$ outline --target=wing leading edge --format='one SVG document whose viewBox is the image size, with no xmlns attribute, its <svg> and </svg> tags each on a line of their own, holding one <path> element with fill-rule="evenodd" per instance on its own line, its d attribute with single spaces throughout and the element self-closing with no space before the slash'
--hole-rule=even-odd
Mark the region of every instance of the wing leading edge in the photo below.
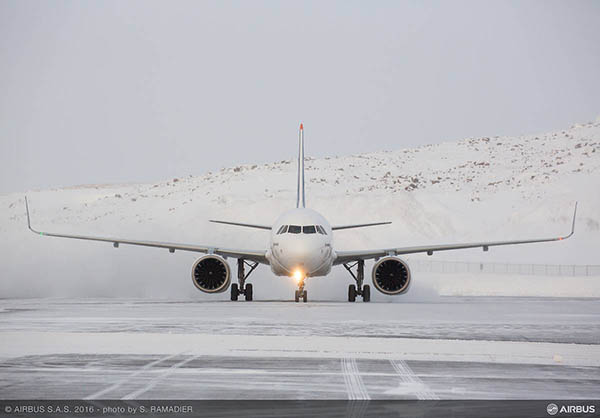
<svg viewBox="0 0 600 418">
<path fill-rule="evenodd" d="M 121 244 L 152 247 L 168 249 L 172 253 L 177 250 L 204 253 L 217 254 L 225 257 L 242 258 L 265 264 L 269 264 L 265 255 L 267 250 L 260 250 L 256 251 L 250 250 L 241 250 L 207 246 L 177 243 L 139 240 L 134 240 L 119 238 L 101 237 L 81 235 L 62 234 L 38 231 L 32 228 L 31 224 L 27 197 L 25 197 L 28 227 L 33 232 L 39 235 L 45 236 L 95 241 L 110 242 L 116 249 Z"/>
<path fill-rule="evenodd" d="M 331 230 L 340 230 L 358 228 L 374 226 L 390 224 L 393 222 L 389 221 L 386 221 L 384 222 L 367 223 L 363 224 L 356 224 L 346 225 L 332 226 Z"/>
<path fill-rule="evenodd" d="M 337 257 L 333 264 L 340 264 L 358 260 L 364 260 L 389 256 L 419 253 L 426 253 L 431 256 L 434 252 L 482 247 L 484 251 L 488 251 L 488 247 L 497 246 L 558 241 L 566 239 L 574 235 L 577 206 L 576 201 L 573 217 L 571 230 L 569 234 L 565 236 L 546 238 L 521 240 L 481 242 L 458 244 L 448 244 L 425 246 L 403 247 L 384 249 L 357 251 L 341 251 L 337 252 Z"/>
<path fill-rule="evenodd" d="M 250 228 L 266 230 L 270 230 L 273 228 L 270 226 L 266 225 L 252 224 L 236 222 L 229 221 L 215 220 L 209 220 L 209 222 L 223 224 L 237 226 L 245 227 Z"/>
</svg>

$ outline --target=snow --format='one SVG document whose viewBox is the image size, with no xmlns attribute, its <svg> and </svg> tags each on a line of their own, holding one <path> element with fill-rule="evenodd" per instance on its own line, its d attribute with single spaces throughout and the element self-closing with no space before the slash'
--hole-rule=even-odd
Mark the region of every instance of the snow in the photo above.
<svg viewBox="0 0 600 418">
<path fill-rule="evenodd" d="M 555 132 L 525 136 L 472 138 L 416 148 L 307 160 L 307 204 L 336 224 L 391 220 L 393 225 L 337 232 L 333 244 L 339 250 L 562 235 L 569 232 L 574 201 L 580 201 L 575 236 L 568 241 L 493 249 L 488 252 L 468 250 L 434 254 L 430 259 L 565 264 L 600 264 L 600 122 L 593 121 Z M 282 211 L 294 206 L 296 166 L 293 160 L 259 165 L 251 164 L 147 184 L 90 185 L 29 192 L 34 227 L 41 230 L 203 244 L 236 248 L 263 249 L 267 246 L 268 232 L 211 224 L 206 221 L 211 218 L 270 224 Z M 190 285 L 190 269 L 198 254 L 121 246 L 117 251 L 110 245 L 35 236 L 26 229 L 23 193 L 0 196 L 0 255 L 0 295 L 5 296 L 106 296 L 207 298 Z M 504 291 L 493 284 L 479 294 L 571 296 L 599 293 L 595 280 L 514 277 Z M 267 267 L 261 266 L 252 276 L 258 298 L 288 298 L 294 284 L 274 278 Z M 341 297 L 350 277 L 339 267 L 329 277 L 312 280 L 313 296 L 325 298 Z M 478 278 L 467 278 L 465 286 L 434 286 L 433 293 L 472 294 Z M 319 145 L 306 137 L 307 155 Z M 285 146 L 294 151 L 294 138 Z"/>
<path fill-rule="evenodd" d="M 0 399 L 64 399 L 67 394 L 74 399 L 372 399 L 399 398 L 422 399 L 490 398 L 557 399 L 591 398 L 598 393 L 600 359 L 599 300 L 534 298 L 441 297 L 434 301 L 398 304 L 313 302 L 302 304 L 275 301 L 245 303 L 134 299 L 4 299 L 5 311 L 0 316 L 2 373 L 0 377 Z"/>
<path fill-rule="evenodd" d="M 559 351 L 565 365 L 600 367 L 600 346 L 567 344 L 491 341 L 437 340 L 406 338 L 375 338 L 308 336 L 298 337 L 288 336 L 284 338 L 246 335 L 243 339 L 233 335 L 183 334 L 93 333 L 3 332 L 2 356 L 6 358 L 56 353 L 93 354 L 179 354 L 263 357 L 338 358 L 351 356 L 355 358 L 420 360 L 489 362 L 527 364 L 555 364 L 554 356 Z"/>
<path fill-rule="evenodd" d="M 596 276 L 586 277 L 558 277 L 519 275 L 510 275 L 492 274 L 486 275 L 470 273 L 466 274 L 451 274 L 429 273 L 419 278 L 424 284 L 429 285 L 438 295 L 445 296 L 507 296 L 530 297 L 559 297 L 596 298 L 600 297 L 600 277 Z"/>
</svg>

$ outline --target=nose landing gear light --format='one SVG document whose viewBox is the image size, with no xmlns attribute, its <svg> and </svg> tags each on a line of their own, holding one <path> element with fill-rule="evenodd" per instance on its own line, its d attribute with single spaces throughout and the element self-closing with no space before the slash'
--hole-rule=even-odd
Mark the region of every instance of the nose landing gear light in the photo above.
<svg viewBox="0 0 600 418">
<path fill-rule="evenodd" d="M 303 302 L 307 302 L 307 292 L 304 288 L 305 281 L 305 277 L 301 277 L 298 281 L 298 290 L 295 291 L 295 302 L 299 302 L 300 298 L 301 300 L 302 298 Z"/>
<path fill-rule="evenodd" d="M 237 301 L 239 295 L 244 294 L 246 301 L 253 301 L 253 287 L 251 283 L 245 284 L 245 282 L 248 277 L 254 270 L 258 265 L 260 263 L 254 262 L 248 262 L 245 260 L 240 258 L 238 261 L 238 284 L 231 284 L 231 301 Z M 250 269 L 247 274 L 244 269 L 246 265 L 250 267 Z"/>
<path fill-rule="evenodd" d="M 348 292 L 348 302 L 355 302 L 357 296 L 361 296 L 364 302 L 370 302 L 370 285 L 363 285 L 364 277 L 364 260 L 360 260 L 353 264 L 348 263 L 344 263 L 343 265 L 353 278 L 355 280 L 356 284 L 349 285 Z M 352 270 L 355 266 L 357 268 L 356 275 Z"/>
</svg>

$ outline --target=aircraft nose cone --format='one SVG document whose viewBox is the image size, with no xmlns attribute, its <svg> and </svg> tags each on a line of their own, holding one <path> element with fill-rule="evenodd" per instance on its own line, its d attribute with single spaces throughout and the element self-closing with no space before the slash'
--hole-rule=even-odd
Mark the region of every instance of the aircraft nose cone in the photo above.
<svg viewBox="0 0 600 418">
<path fill-rule="evenodd" d="M 320 245 L 313 243 L 303 243 L 296 245 L 290 246 L 284 250 L 281 256 L 281 262 L 287 270 L 292 271 L 297 268 L 303 269 L 306 273 L 310 273 L 316 270 L 322 265 L 325 255 L 325 253 Z"/>
</svg>

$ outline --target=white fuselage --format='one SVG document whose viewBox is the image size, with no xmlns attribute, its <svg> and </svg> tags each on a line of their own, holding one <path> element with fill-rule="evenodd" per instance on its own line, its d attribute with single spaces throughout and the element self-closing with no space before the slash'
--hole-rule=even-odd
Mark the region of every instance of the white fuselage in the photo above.
<svg viewBox="0 0 600 418">
<path fill-rule="evenodd" d="M 324 217 L 314 210 L 303 208 L 296 208 L 286 212 L 278 218 L 272 228 L 269 249 L 266 256 L 269 261 L 273 273 L 279 276 L 295 276 L 299 270 L 304 277 L 326 276 L 330 271 L 335 257 L 335 253 L 332 248 L 332 230 L 330 225 Z"/>
</svg>

